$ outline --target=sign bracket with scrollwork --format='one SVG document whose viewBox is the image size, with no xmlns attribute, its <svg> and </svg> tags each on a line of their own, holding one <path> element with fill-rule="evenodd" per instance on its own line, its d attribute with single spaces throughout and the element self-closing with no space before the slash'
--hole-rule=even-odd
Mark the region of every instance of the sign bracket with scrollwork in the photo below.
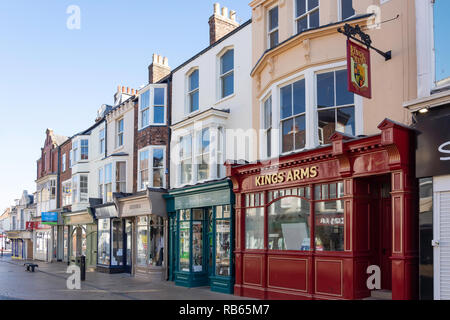
<svg viewBox="0 0 450 320">
<path fill-rule="evenodd" d="M 373 50 L 385 58 L 385 61 L 391 60 L 392 56 L 392 51 L 390 51 L 384 52 L 372 46 L 372 41 L 369 35 L 363 32 L 360 26 L 358 24 L 354 27 L 348 24 L 344 24 L 344 29 L 340 28 L 337 29 L 338 32 L 344 34 L 349 39 L 351 39 L 364 45 L 369 49 Z M 357 37 L 355 36 L 359 36 L 359 40 Z"/>
</svg>

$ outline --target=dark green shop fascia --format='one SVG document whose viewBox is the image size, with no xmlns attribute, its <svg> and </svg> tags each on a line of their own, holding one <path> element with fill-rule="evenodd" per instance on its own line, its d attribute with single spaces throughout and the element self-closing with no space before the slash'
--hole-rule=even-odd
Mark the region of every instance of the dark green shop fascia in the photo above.
<svg viewBox="0 0 450 320">
<path fill-rule="evenodd" d="M 234 249 L 234 196 L 231 182 L 227 179 L 173 190 L 164 196 L 169 216 L 169 279 L 177 285 L 188 287 L 210 286 L 212 291 L 227 293 L 233 293 L 234 277 L 233 253 Z M 194 244 L 194 227 L 198 228 L 200 224 L 202 228 L 202 271 L 198 270 L 200 266 L 194 266 L 193 248 Z M 223 268 L 223 263 L 216 264 L 217 249 L 222 254 L 227 246 L 228 268 Z M 184 242 L 187 231 L 189 235 L 188 254 L 181 250 L 182 241 Z M 199 219 L 199 209 L 203 209 L 203 216 Z M 180 260 L 184 260 L 184 267 L 180 269 Z M 224 231 L 229 229 L 228 236 L 224 236 Z M 224 239 L 228 238 L 228 244 L 224 245 Z M 229 208 L 229 214 L 224 213 Z M 180 222 L 183 224 L 180 232 Z M 186 267 L 186 260 L 190 262 Z M 181 240 L 180 233 L 184 236 Z M 188 219 L 186 213 L 190 213 Z M 222 237 L 218 239 L 219 233 Z M 210 251 L 212 256 L 210 260 Z"/>
</svg>

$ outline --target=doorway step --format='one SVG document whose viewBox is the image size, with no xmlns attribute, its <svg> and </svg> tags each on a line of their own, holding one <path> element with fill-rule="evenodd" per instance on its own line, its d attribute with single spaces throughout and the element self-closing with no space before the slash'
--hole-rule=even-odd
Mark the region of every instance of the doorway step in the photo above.
<svg viewBox="0 0 450 320">
<path fill-rule="evenodd" d="M 392 300 L 392 291 L 388 290 L 375 290 L 371 291 L 371 296 L 363 299 L 364 300 Z"/>
</svg>

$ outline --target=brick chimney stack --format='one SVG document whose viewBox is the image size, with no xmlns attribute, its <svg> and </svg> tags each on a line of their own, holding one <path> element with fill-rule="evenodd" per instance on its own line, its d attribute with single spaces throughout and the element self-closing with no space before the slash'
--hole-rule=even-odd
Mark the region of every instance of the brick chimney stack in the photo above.
<svg viewBox="0 0 450 320">
<path fill-rule="evenodd" d="M 236 18 L 236 12 L 232 10 L 228 13 L 228 8 L 224 7 L 221 9 L 219 3 L 214 3 L 214 11 L 213 15 L 209 18 L 210 32 L 210 46 L 216 42 L 223 37 L 238 27 L 239 27 L 239 23 L 237 23 Z"/>
<path fill-rule="evenodd" d="M 170 74 L 171 70 L 168 63 L 168 58 L 157 54 L 153 54 L 153 59 L 152 64 L 148 67 L 149 75 L 149 83 L 156 83 L 158 82 L 165 77 Z"/>
</svg>

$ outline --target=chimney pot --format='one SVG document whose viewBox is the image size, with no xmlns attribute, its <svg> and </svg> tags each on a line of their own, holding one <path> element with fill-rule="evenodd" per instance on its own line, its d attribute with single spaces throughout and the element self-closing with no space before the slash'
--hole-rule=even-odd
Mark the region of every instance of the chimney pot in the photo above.
<svg viewBox="0 0 450 320">
<path fill-rule="evenodd" d="M 163 62 L 164 65 L 168 67 L 169 66 L 168 62 L 168 58 L 166 57 L 164 57 Z"/>
<path fill-rule="evenodd" d="M 219 15 L 220 15 L 220 4 L 218 3 L 214 3 L 213 8 L 214 6 L 214 14 Z"/>
<path fill-rule="evenodd" d="M 153 55 L 153 61 L 152 59 L 153 63 L 157 63 L 157 55 L 155 52 Z"/>
<path fill-rule="evenodd" d="M 122 93 L 125 93 L 125 88 L 126 87 L 122 86 Z"/>
<path fill-rule="evenodd" d="M 131 93 L 130 92 L 130 88 L 128 86 L 127 88 L 127 94 Z"/>
<path fill-rule="evenodd" d="M 228 16 L 228 8 L 227 7 L 223 7 L 222 10 L 222 16 L 227 18 Z"/>
<path fill-rule="evenodd" d="M 236 21 L 236 11 L 232 10 L 230 12 L 230 19 L 234 21 Z"/>
</svg>

